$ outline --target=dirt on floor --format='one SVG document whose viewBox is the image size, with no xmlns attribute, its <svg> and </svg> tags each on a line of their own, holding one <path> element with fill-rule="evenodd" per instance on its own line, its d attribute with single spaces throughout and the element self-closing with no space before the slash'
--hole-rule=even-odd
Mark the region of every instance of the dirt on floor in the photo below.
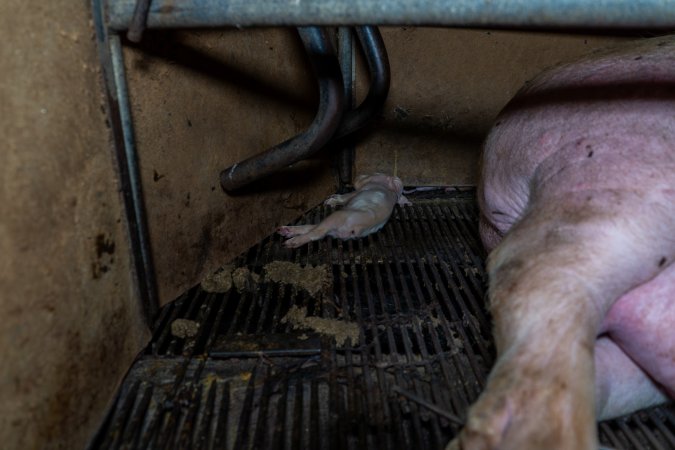
<svg viewBox="0 0 675 450">
<path fill-rule="evenodd" d="M 191 320 L 185 319 L 175 319 L 171 324 L 171 334 L 176 337 L 184 339 L 189 338 L 196 336 L 199 330 L 199 323 Z"/>
<path fill-rule="evenodd" d="M 203 279 L 200 285 L 203 290 L 207 292 L 218 293 L 223 293 L 229 291 L 233 286 L 241 293 L 247 291 L 251 292 L 256 290 L 260 281 L 260 275 L 250 271 L 248 268 L 244 267 L 235 268 L 235 265 L 226 265 Z"/>
<path fill-rule="evenodd" d="M 260 281 L 260 275 L 250 271 L 247 267 L 241 267 L 236 269 L 232 273 L 232 281 L 237 291 L 241 293 L 247 291 L 255 291 Z"/>
<path fill-rule="evenodd" d="M 264 266 L 265 278 L 270 281 L 289 284 L 306 291 L 313 297 L 321 297 L 328 292 L 332 284 L 332 274 L 328 265 L 321 265 L 314 267 L 309 266 L 305 267 L 295 263 L 284 261 L 275 261 Z"/>
<path fill-rule="evenodd" d="M 221 268 L 215 272 L 205 277 L 201 282 L 201 287 L 205 292 L 222 293 L 229 291 L 232 286 L 232 271 L 234 270 L 234 266 L 228 265 Z"/>
<path fill-rule="evenodd" d="M 290 324 L 295 329 L 309 329 L 323 335 L 334 337 L 336 342 L 336 347 L 343 347 L 349 338 L 352 346 L 358 344 L 359 338 L 359 328 L 357 323 L 335 319 L 330 319 L 318 317 L 308 316 L 306 307 L 299 307 L 294 305 L 289 310 L 287 314 L 282 318 L 281 322 Z"/>
</svg>

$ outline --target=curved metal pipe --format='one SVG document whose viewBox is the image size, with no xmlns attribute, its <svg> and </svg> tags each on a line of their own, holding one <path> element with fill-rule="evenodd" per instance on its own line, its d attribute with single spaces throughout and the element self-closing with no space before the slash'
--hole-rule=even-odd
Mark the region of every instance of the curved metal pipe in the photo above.
<svg viewBox="0 0 675 450">
<path fill-rule="evenodd" d="M 227 191 L 233 191 L 309 156 L 321 148 L 330 140 L 338 126 L 342 117 L 344 100 L 342 76 L 338 61 L 325 31 L 318 27 L 299 27 L 298 31 L 319 83 L 319 107 L 314 120 L 306 131 L 263 152 L 223 170 L 220 175 L 221 187 Z"/>
<path fill-rule="evenodd" d="M 338 139 L 354 132 L 368 124 L 382 108 L 388 95 L 390 84 L 390 68 L 387 54 L 382 37 L 377 27 L 373 26 L 354 27 L 365 55 L 371 79 L 371 84 L 367 95 L 363 102 L 355 109 L 345 113 L 341 123 L 332 139 Z"/>
</svg>

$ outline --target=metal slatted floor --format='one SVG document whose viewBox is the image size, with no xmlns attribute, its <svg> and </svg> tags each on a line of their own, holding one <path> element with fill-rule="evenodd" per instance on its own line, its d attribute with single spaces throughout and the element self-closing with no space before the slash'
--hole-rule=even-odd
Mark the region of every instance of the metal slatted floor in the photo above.
<svg viewBox="0 0 675 450">
<path fill-rule="evenodd" d="M 468 407 L 478 395 L 494 358 L 488 315 L 484 308 L 485 278 L 482 249 L 477 233 L 477 214 L 473 190 L 452 189 L 412 194 L 413 207 L 397 208 L 388 224 L 378 233 L 361 240 L 343 241 L 327 238 L 296 250 L 284 249 L 280 236 L 272 235 L 235 260 L 233 266 L 249 270 L 245 283 L 224 293 L 210 293 L 197 285 L 162 310 L 150 345 L 129 371 L 108 417 L 93 442 L 92 448 L 297 449 L 442 448 L 460 427 Z M 675 407 L 648 410 L 598 426 L 602 443 L 616 449 L 675 449 Z M 265 270 L 272 261 L 287 261 L 302 267 L 324 267 L 330 281 L 320 293 L 309 294 L 299 283 L 275 281 Z M 328 331 L 305 325 L 294 327 L 288 312 L 304 306 L 307 316 L 327 319 L 326 323 L 347 322 L 359 330 L 344 342 L 333 339 Z M 316 223 L 332 210 L 321 205 L 302 217 L 297 223 Z M 171 326 L 184 318 L 194 331 L 181 335 Z"/>
</svg>

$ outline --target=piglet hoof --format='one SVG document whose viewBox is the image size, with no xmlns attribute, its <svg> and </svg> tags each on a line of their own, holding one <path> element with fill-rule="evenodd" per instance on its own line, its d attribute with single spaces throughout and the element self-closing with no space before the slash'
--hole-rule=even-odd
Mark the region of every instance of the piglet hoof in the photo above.
<svg viewBox="0 0 675 450">
<path fill-rule="evenodd" d="M 277 233 L 282 236 L 285 237 L 291 237 L 293 234 L 292 230 L 287 226 L 282 226 L 277 229 Z"/>
<path fill-rule="evenodd" d="M 308 243 L 303 238 L 302 236 L 298 236 L 292 238 L 285 241 L 283 245 L 287 248 L 293 249 L 296 248 L 300 247 L 305 244 Z"/>
<path fill-rule="evenodd" d="M 297 236 L 303 235 L 309 232 L 315 228 L 315 225 L 307 224 L 309 225 L 285 226 L 279 227 L 276 232 L 286 238 L 291 238 Z"/>
</svg>

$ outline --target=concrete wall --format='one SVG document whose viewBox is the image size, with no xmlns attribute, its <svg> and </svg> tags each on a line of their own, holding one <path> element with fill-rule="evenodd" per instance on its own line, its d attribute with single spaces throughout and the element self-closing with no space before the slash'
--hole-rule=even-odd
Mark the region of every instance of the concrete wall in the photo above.
<svg viewBox="0 0 675 450">
<path fill-rule="evenodd" d="M 82 0 L 39 2 L 5 0 L 0 3 L 0 211 L 0 380 L 0 447 L 6 449 L 83 448 L 97 425 L 123 374 L 149 335 L 142 323 L 131 284 L 129 255 L 109 142 L 99 85 L 98 58 L 89 21 L 88 3 Z"/>
</svg>

